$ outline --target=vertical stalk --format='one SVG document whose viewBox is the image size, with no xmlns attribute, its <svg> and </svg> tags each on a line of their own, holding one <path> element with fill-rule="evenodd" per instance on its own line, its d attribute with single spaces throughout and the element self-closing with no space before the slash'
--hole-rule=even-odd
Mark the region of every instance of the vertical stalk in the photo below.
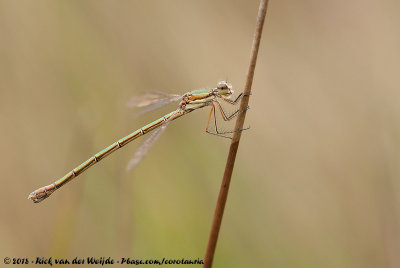
<svg viewBox="0 0 400 268">
<path fill-rule="evenodd" d="M 225 169 L 216 206 L 208 243 L 203 267 L 207 268 L 212 267 L 213 260 L 218 239 L 218 236 L 222 220 L 229 189 L 232 174 L 241 135 L 241 131 L 236 131 L 233 136 L 229 151 Z M 256 63 L 261 37 L 268 4 L 268 0 L 261 0 L 256 26 L 251 53 L 249 69 L 248 70 L 244 92 L 244 96 L 241 101 L 240 106 L 240 111 L 245 111 L 248 105 L 252 86 Z M 240 113 L 236 121 L 235 130 L 239 130 L 243 128 L 246 112 Z"/>
</svg>

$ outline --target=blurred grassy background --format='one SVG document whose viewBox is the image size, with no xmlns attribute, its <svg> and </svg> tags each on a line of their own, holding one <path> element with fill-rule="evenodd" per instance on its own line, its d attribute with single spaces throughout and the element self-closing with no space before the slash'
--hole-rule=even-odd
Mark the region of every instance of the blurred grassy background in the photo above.
<svg viewBox="0 0 400 268">
<path fill-rule="evenodd" d="M 36 188 L 49 184 L 106 146 L 175 107 L 169 107 L 135 119 L 135 112 L 126 108 L 126 99 L 146 90 L 158 90 L 174 93 L 215 86 L 218 80 L 228 79 L 239 92 L 244 85 L 258 5 L 258 1 L 203 1 L 185 0 L 163 1 L 48 1 L 0 0 L 0 160 L 1 190 L 0 250 L 2 257 L 56 257 L 67 258 L 95 256 L 146 258 L 203 258 L 213 213 L 230 141 L 208 135 L 204 131 L 208 110 L 198 111 L 174 122 L 135 171 L 126 174 L 125 167 L 139 142 L 135 142 L 97 165 L 42 203 L 34 204 L 25 198 Z M 270 1 L 247 120 L 251 127 L 242 137 L 214 264 L 218 267 L 400 267 L 399 193 L 400 105 L 399 75 L 400 59 L 400 3 L 396 1 L 310 1 Z"/>
</svg>

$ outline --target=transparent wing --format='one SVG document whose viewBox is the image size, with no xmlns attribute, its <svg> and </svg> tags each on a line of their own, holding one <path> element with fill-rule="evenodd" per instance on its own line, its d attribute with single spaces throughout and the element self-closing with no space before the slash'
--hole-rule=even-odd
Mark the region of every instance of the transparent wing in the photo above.
<svg viewBox="0 0 400 268">
<path fill-rule="evenodd" d="M 159 108 L 172 102 L 180 100 L 183 97 L 180 95 L 172 94 L 168 94 L 163 92 L 155 91 L 150 91 L 152 92 L 147 92 L 139 96 L 132 97 L 128 102 L 128 107 L 133 107 L 142 108 L 142 109 L 138 114 L 138 115 L 143 114 L 148 112 Z"/>
<path fill-rule="evenodd" d="M 158 128 L 152 131 L 146 139 L 140 144 L 133 157 L 129 162 L 126 167 L 126 171 L 129 171 L 136 167 L 138 164 L 145 156 L 156 141 L 164 132 L 169 122 L 168 121 Z"/>
</svg>

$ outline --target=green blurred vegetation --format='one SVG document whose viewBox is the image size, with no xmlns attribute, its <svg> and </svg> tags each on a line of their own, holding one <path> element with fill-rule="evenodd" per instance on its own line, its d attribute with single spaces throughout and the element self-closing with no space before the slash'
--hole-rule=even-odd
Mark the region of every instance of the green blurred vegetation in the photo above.
<svg viewBox="0 0 400 268">
<path fill-rule="evenodd" d="M 174 122 L 136 170 L 126 174 L 125 167 L 139 142 L 135 142 L 97 165 L 42 203 L 34 204 L 26 199 L 29 193 L 38 187 L 49 184 L 104 147 L 175 107 L 171 106 L 138 118 L 126 105 L 127 99 L 146 90 L 158 90 L 173 93 L 214 86 L 219 80 L 228 79 L 239 93 L 244 84 L 259 1 L 196 1 L 192 0 L 156 1 L 93 1 L 86 0 L 54 1 L 0 0 L 0 143 L 2 150 L 0 155 L 1 189 L 0 252 L 3 257 L 73 257 L 203 258 L 230 141 L 208 135 L 204 131 L 208 110 L 198 111 Z M 400 7 L 397 1 L 270 1 L 247 120 L 251 127 L 242 137 L 215 259 L 215 267 L 400 267 L 399 193 L 400 147 L 399 35 Z"/>
</svg>

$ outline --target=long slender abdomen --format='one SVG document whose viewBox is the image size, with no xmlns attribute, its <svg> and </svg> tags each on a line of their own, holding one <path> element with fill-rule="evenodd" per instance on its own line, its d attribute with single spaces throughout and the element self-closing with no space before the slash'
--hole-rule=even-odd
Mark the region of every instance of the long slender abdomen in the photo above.
<svg viewBox="0 0 400 268">
<path fill-rule="evenodd" d="M 34 203 L 38 203 L 49 197 L 53 192 L 72 180 L 73 179 L 98 162 L 109 155 L 130 142 L 143 135 L 146 134 L 159 127 L 167 120 L 173 120 L 189 112 L 179 109 L 166 115 L 141 128 L 121 139 L 117 141 L 93 156 L 52 184 L 42 187 L 29 194 L 28 199 L 32 200 Z"/>
</svg>

